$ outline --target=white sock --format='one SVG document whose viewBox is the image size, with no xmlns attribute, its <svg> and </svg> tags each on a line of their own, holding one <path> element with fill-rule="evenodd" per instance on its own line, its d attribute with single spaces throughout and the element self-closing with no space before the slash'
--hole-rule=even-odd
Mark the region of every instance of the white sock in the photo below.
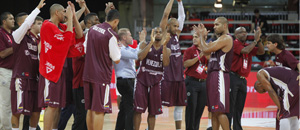
<svg viewBox="0 0 300 130">
<path fill-rule="evenodd" d="M 36 130 L 36 128 L 32 127 L 29 126 L 29 130 Z"/>
<path fill-rule="evenodd" d="M 12 130 L 19 130 L 19 128 L 12 128 Z"/>
<path fill-rule="evenodd" d="M 59 130 L 57 129 L 51 129 L 54 130 Z"/>
<path fill-rule="evenodd" d="M 175 129 L 178 130 L 182 130 L 180 129 Z"/>
<path fill-rule="evenodd" d="M 208 123 L 207 128 L 210 127 L 212 127 L 211 120 L 212 119 L 208 119 Z"/>
</svg>

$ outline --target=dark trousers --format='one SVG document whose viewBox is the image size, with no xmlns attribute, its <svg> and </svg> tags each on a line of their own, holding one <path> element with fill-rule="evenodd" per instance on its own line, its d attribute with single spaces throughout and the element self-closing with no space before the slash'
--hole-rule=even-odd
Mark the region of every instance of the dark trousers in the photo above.
<svg viewBox="0 0 300 130">
<path fill-rule="evenodd" d="M 134 79 L 118 78 L 117 81 L 117 88 L 119 92 L 122 96 L 119 108 L 120 109 L 118 115 L 116 123 L 116 127 L 115 130 L 133 130 L 133 112 L 134 114 L 133 105 L 133 95 L 134 83 Z"/>
<path fill-rule="evenodd" d="M 67 123 L 69 120 L 72 114 L 73 114 L 75 118 L 75 106 L 72 104 L 70 104 L 68 105 L 61 110 L 60 117 L 58 125 L 58 130 L 64 130 L 67 124 Z"/>
<path fill-rule="evenodd" d="M 30 116 L 26 115 L 24 115 L 23 124 L 23 126 L 22 130 L 29 130 L 29 128 Z M 39 126 L 40 125 L 37 125 L 36 130 L 41 130 Z"/>
<path fill-rule="evenodd" d="M 206 82 L 207 81 L 197 81 L 196 79 L 190 78 L 187 77 L 185 80 L 187 95 L 187 104 L 185 114 L 185 116 L 186 130 L 199 130 L 200 119 L 201 119 L 205 106 L 207 101 Z"/>
<path fill-rule="evenodd" d="M 74 122 L 72 126 L 72 130 L 87 130 L 86 120 L 86 116 L 87 112 L 85 109 L 84 95 L 84 91 L 83 87 L 80 87 L 76 89 L 73 89 L 73 99 L 75 106 L 76 110 L 75 108 L 75 113 Z"/>
<path fill-rule="evenodd" d="M 244 78 L 240 78 L 240 76 L 235 73 L 231 72 L 230 73 L 230 90 L 231 88 L 230 95 L 230 113 L 227 114 L 229 121 L 229 122 L 231 126 L 231 121 L 233 117 L 233 129 L 236 130 L 242 130 L 241 121 L 242 113 L 244 108 L 247 92 L 247 80 Z"/>
</svg>

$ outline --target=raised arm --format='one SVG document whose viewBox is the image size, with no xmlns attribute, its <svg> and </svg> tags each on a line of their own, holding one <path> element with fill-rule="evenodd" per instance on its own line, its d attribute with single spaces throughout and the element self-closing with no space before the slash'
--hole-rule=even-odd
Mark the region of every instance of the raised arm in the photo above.
<svg viewBox="0 0 300 130">
<path fill-rule="evenodd" d="M 37 7 L 35 8 L 25 20 L 23 24 L 16 30 L 12 33 L 14 40 L 17 44 L 21 44 L 20 43 L 24 37 L 26 33 L 27 33 L 31 26 L 34 22 L 36 17 L 40 12 L 40 9 L 45 5 L 44 1 L 46 0 L 41 0 Z"/>
<path fill-rule="evenodd" d="M 68 4 L 66 11 L 67 22 L 66 23 L 67 27 L 66 32 L 68 31 L 73 32 L 73 14 L 71 8 L 70 4 L 69 6 Z"/>
<path fill-rule="evenodd" d="M 164 32 L 166 28 L 168 22 L 168 18 L 171 11 L 174 0 L 169 0 L 169 1 L 166 7 L 165 8 L 162 18 L 160 22 L 160 27 L 162 28 L 162 32 Z"/>
<path fill-rule="evenodd" d="M 76 17 L 78 21 L 82 15 L 85 11 L 85 7 L 82 7 L 80 10 L 76 11 Z"/>
<path fill-rule="evenodd" d="M 76 1 L 79 5 L 80 8 L 84 8 L 85 10 L 84 11 L 84 15 L 86 15 L 90 13 L 90 11 L 87 6 L 85 0 L 76 0 Z"/>
<path fill-rule="evenodd" d="M 181 0 L 177 0 L 178 2 L 178 15 L 179 29 L 178 27 L 179 31 L 177 33 L 178 37 L 179 36 L 183 28 L 186 15 L 185 17 L 185 14 L 183 4 Z"/>
<path fill-rule="evenodd" d="M 254 30 L 254 35 L 255 39 L 252 44 L 249 45 L 243 48 L 241 51 L 242 54 L 249 54 L 258 43 L 258 50 L 256 54 L 259 55 L 265 54 L 264 53 L 264 47 L 260 41 L 259 42 L 261 34 L 261 30 L 258 26 L 257 30 Z"/>
<path fill-rule="evenodd" d="M 155 36 L 157 35 L 154 35 L 154 29 L 152 29 L 151 36 L 151 40 L 148 45 L 146 44 L 145 40 L 141 39 L 140 40 L 141 42 L 139 46 L 138 57 L 138 58 L 141 62 L 147 55 L 150 50 L 150 49 L 152 46 L 155 40 Z M 140 38 L 141 38 L 141 35 L 144 36 L 148 35 L 147 34 L 145 29 L 143 29 L 140 33 Z"/>
<path fill-rule="evenodd" d="M 169 56 L 170 58 L 171 51 L 168 47 L 167 49 L 167 45 L 170 39 L 170 33 L 166 33 L 168 34 L 164 35 L 164 37 L 162 41 L 163 41 L 163 66 L 168 66 L 170 62 Z"/>
<path fill-rule="evenodd" d="M 90 13 L 90 11 L 87 6 L 85 0 L 76 0 L 76 1 L 79 5 L 80 8 L 82 8 L 78 11 L 82 11 L 83 9 L 84 13 L 85 16 Z M 81 28 L 84 30 L 85 28 L 84 20 L 83 19 L 80 23 Z M 77 14 L 77 17 L 79 20 L 80 16 L 79 18 Z M 77 10 L 76 14 L 78 12 Z"/>
<path fill-rule="evenodd" d="M 72 12 L 73 16 L 72 14 L 73 19 L 73 23 L 75 28 L 75 35 L 76 33 L 75 38 L 78 39 L 79 39 L 83 37 L 83 31 L 79 23 L 76 15 L 75 8 L 74 4 L 69 1 L 68 4 L 70 5 Z"/>
<path fill-rule="evenodd" d="M 206 43 L 205 38 L 207 35 L 209 31 L 205 28 L 203 24 L 199 24 L 198 26 L 194 26 L 194 31 L 196 31 L 196 33 L 200 38 L 201 48 L 203 53 L 206 54 L 217 51 L 217 50 L 221 49 L 226 48 L 226 50 L 230 50 L 229 47 L 230 49 L 233 45 L 232 39 L 231 37 L 227 35 L 223 35 L 218 38 L 218 39 L 213 42 L 211 42 L 208 44 Z M 222 50 L 225 52 L 228 52 L 226 51 Z"/>
</svg>

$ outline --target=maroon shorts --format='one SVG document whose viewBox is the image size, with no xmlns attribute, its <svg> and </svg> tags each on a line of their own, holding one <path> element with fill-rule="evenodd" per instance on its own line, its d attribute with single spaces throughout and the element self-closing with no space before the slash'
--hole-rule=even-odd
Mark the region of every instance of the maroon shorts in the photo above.
<svg viewBox="0 0 300 130">
<path fill-rule="evenodd" d="M 48 80 L 41 75 L 39 77 L 39 83 L 38 98 L 39 96 L 38 103 L 39 107 L 44 107 L 48 106 L 53 107 L 58 107 L 62 108 L 66 106 L 67 104 L 71 102 L 71 101 L 68 100 L 72 98 L 67 97 L 67 93 L 72 93 L 72 91 L 68 91 L 66 84 L 66 69 L 64 68 L 60 77 L 57 83 L 55 83 L 51 81 Z"/>
<path fill-rule="evenodd" d="M 208 106 L 208 110 L 211 112 L 218 112 L 229 113 L 230 105 L 230 97 L 229 93 L 230 85 L 230 80 L 229 73 L 225 73 L 222 71 L 214 71 L 208 74 L 206 83 L 207 85 L 207 89 L 208 103 L 207 101 Z"/>
<path fill-rule="evenodd" d="M 168 81 L 162 80 L 161 83 L 161 89 L 162 105 L 169 106 L 186 106 L 187 104 L 187 97 L 185 83 L 184 81 Z"/>
<path fill-rule="evenodd" d="M 148 111 L 150 115 L 155 115 L 162 114 L 162 107 L 161 98 L 160 87 L 160 83 L 158 83 L 152 86 L 149 86 L 149 87 L 142 84 L 141 82 L 137 81 L 135 82 L 134 99 L 134 109 L 136 112 L 143 113 L 146 111 L 146 110 L 148 106 Z"/>
<path fill-rule="evenodd" d="M 84 81 L 83 83 L 84 91 L 85 109 L 95 111 L 97 112 L 112 113 L 112 109 L 110 91 L 110 84 L 104 84 L 106 83 L 101 84 L 97 83 L 93 83 Z"/>
<path fill-rule="evenodd" d="M 12 77 L 10 89 L 11 89 L 11 104 L 12 114 L 18 114 L 31 115 L 32 112 L 40 112 L 41 110 L 38 106 L 38 94 L 37 90 L 38 86 L 38 82 L 35 80 L 31 79 L 13 78 Z M 35 89 L 30 89 L 29 86 L 32 88 L 37 88 L 34 90 Z"/>
</svg>

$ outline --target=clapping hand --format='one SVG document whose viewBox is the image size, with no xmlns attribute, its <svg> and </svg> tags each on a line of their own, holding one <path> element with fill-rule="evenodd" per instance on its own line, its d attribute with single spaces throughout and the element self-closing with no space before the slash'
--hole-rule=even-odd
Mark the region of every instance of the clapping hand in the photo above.
<svg viewBox="0 0 300 130">
<path fill-rule="evenodd" d="M 76 1 L 78 4 L 80 8 L 86 7 L 86 3 L 85 0 L 76 0 Z"/>
<path fill-rule="evenodd" d="M 260 27 L 257 27 L 256 31 L 255 29 L 254 32 L 254 37 L 256 42 L 258 42 L 261 36 L 261 31 Z"/>
<path fill-rule="evenodd" d="M 210 31 L 206 29 L 204 25 L 202 23 L 200 24 L 197 26 L 195 26 L 194 24 L 193 29 L 200 38 L 201 35 L 201 37 L 205 38 L 208 34 Z"/>
<path fill-rule="evenodd" d="M 146 40 L 147 32 L 145 26 L 141 32 L 139 32 L 139 41 L 141 42 L 145 42 Z"/>
<path fill-rule="evenodd" d="M 154 43 L 155 41 L 156 34 L 154 34 L 155 29 L 152 29 L 151 34 L 151 42 Z"/>
<path fill-rule="evenodd" d="M 46 1 L 45 0 L 41 0 L 37 7 L 39 9 L 40 9 L 47 3 L 43 3 Z"/>
<path fill-rule="evenodd" d="M 106 14 L 107 15 L 109 11 L 115 9 L 115 5 L 114 7 L 113 2 L 109 2 L 105 4 L 106 6 L 105 12 Z"/>
<path fill-rule="evenodd" d="M 171 38 L 170 33 L 165 33 L 163 34 L 164 36 L 162 40 L 164 46 L 166 46 L 170 39 Z"/>
</svg>

